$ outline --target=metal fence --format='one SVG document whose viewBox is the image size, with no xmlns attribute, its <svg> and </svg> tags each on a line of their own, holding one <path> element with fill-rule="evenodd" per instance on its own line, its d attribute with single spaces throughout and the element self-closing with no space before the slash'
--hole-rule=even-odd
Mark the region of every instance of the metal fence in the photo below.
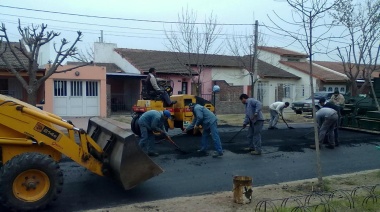
<svg viewBox="0 0 380 212">
<path fill-rule="evenodd" d="M 337 190 L 330 192 L 326 193 L 320 192 L 314 192 L 306 195 L 296 196 L 292 196 L 287 198 L 279 199 L 266 199 L 258 201 L 256 205 L 254 206 L 253 211 L 263 211 L 265 212 L 274 211 L 324 211 L 328 212 L 333 211 L 339 211 L 336 209 L 338 200 L 343 203 L 339 205 L 340 209 L 344 208 L 349 209 L 354 209 L 358 207 L 358 205 L 364 206 L 370 202 L 374 204 L 379 204 L 378 200 L 380 197 L 380 184 L 369 186 L 360 186 L 355 188 L 351 190 Z"/>
<path fill-rule="evenodd" d="M 213 100 L 213 94 L 201 94 L 201 97 L 206 100 L 212 102 Z"/>
<path fill-rule="evenodd" d="M 135 99 L 128 95 L 122 94 L 111 94 L 111 113 L 130 112 L 132 107 L 136 102 L 136 99 Z"/>
</svg>

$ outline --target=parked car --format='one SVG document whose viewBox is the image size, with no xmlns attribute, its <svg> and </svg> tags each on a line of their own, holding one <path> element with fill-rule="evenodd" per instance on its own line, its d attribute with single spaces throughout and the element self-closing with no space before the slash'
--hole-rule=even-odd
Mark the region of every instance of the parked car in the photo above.
<svg viewBox="0 0 380 212">
<path fill-rule="evenodd" d="M 292 110 L 294 110 L 296 114 L 301 114 L 304 112 L 312 112 L 312 108 L 314 107 L 312 104 L 312 100 L 311 96 L 305 100 L 293 102 L 291 106 Z M 315 104 L 318 104 L 320 98 L 325 98 L 327 102 L 335 92 L 315 92 L 314 94 L 315 100 Z"/>
</svg>

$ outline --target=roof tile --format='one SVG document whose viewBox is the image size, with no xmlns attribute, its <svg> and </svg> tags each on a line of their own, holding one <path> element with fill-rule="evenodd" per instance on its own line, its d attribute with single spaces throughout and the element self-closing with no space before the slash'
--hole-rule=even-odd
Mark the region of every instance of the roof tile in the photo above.
<svg viewBox="0 0 380 212">
<path fill-rule="evenodd" d="M 308 55 L 293 51 L 278 47 L 271 47 L 263 46 L 259 46 L 258 49 L 260 50 L 267 51 L 272 53 L 277 54 L 281 56 L 294 56 L 301 57 L 305 58 L 309 56 Z"/>
<path fill-rule="evenodd" d="M 6 47 L 6 49 L 3 55 L 8 62 L 13 65 L 13 67 L 17 70 L 23 70 L 23 66 L 18 62 L 16 58 L 11 52 L 5 41 L 1 42 L 0 43 L 0 53 L 2 53 Z M 14 47 L 21 45 L 17 42 L 10 42 L 11 46 L 14 50 L 14 51 L 17 56 L 26 67 L 28 66 L 28 59 L 18 50 Z M 8 69 L 7 65 L 5 63 L 1 57 L 0 60 L 0 68 L 3 69 Z M 21 47 L 24 48 L 24 46 Z"/>
<path fill-rule="evenodd" d="M 325 69 L 315 65 L 313 65 L 313 76 L 325 82 L 338 82 L 347 81 L 347 77 L 337 73 L 332 72 L 334 71 L 329 71 Z M 309 74 L 309 63 L 307 62 L 302 62 L 284 61 L 280 61 L 280 63 L 281 63 L 288 66 L 300 71 L 305 72 L 303 73 Z"/>
<path fill-rule="evenodd" d="M 156 68 L 158 73 L 167 73 L 182 74 L 189 73 L 185 66 L 190 65 L 192 66 L 197 64 L 198 54 L 177 53 L 165 51 L 144 50 L 138 49 L 118 48 L 114 50 L 138 69 L 143 72 L 148 72 L 149 68 L 154 67 Z M 242 57 L 223 55 L 207 54 L 203 65 L 211 67 L 237 67 L 241 68 L 248 66 L 243 64 L 249 64 L 249 56 Z M 299 79 L 299 77 L 274 66 L 259 60 L 258 62 L 259 76 L 263 78 L 265 77 L 290 78 Z M 192 74 L 197 74 L 194 70 Z M 184 63 L 182 66 L 179 61 Z"/>
</svg>

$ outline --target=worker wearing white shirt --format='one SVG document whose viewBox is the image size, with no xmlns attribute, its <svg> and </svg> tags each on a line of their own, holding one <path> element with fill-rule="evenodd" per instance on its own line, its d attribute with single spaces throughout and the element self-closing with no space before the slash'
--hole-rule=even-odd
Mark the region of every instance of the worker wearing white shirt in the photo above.
<svg viewBox="0 0 380 212">
<path fill-rule="evenodd" d="M 270 112 L 270 118 L 269 125 L 268 129 L 277 129 L 276 125 L 278 121 L 278 119 L 281 114 L 282 117 L 283 113 L 283 110 L 289 106 L 289 102 L 274 102 L 269 106 Z"/>
</svg>

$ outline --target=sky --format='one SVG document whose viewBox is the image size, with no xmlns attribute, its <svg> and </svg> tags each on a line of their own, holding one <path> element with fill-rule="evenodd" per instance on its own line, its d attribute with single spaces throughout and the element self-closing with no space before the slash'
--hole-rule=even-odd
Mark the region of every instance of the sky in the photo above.
<svg viewBox="0 0 380 212">
<path fill-rule="evenodd" d="M 168 22 L 177 22 L 182 10 L 188 8 L 197 13 L 197 22 L 203 22 L 210 14 L 214 15 L 221 26 L 221 32 L 218 40 L 224 45 L 227 37 L 252 34 L 255 20 L 259 22 L 259 34 L 264 40 L 266 46 L 280 47 L 304 53 L 303 47 L 290 38 L 274 33 L 265 26 L 275 27 L 268 17 L 275 19 L 275 13 L 286 19 L 290 19 L 292 10 L 285 0 L 181 0 L 111 0 L 105 1 L 71 0 L 59 1 L 37 0 L 1 0 L 0 5 L 0 20 L 6 26 L 9 38 L 13 41 L 17 41 L 21 38 L 17 30 L 19 18 L 22 26 L 47 24 L 49 30 L 62 33 L 53 41 L 59 44 L 61 39 L 65 38 L 69 41 L 74 41 L 79 30 L 83 33 L 82 41 L 77 47 L 83 51 L 92 48 L 94 42 L 98 42 L 103 30 L 103 41 L 109 43 L 116 43 L 119 48 L 126 48 L 167 51 L 167 39 L 164 32 L 177 27 L 176 23 L 166 23 Z M 324 54 L 316 55 L 316 60 L 332 60 Z M 226 49 L 223 54 L 230 54 Z M 279 26 L 288 27 L 280 24 Z"/>
</svg>

